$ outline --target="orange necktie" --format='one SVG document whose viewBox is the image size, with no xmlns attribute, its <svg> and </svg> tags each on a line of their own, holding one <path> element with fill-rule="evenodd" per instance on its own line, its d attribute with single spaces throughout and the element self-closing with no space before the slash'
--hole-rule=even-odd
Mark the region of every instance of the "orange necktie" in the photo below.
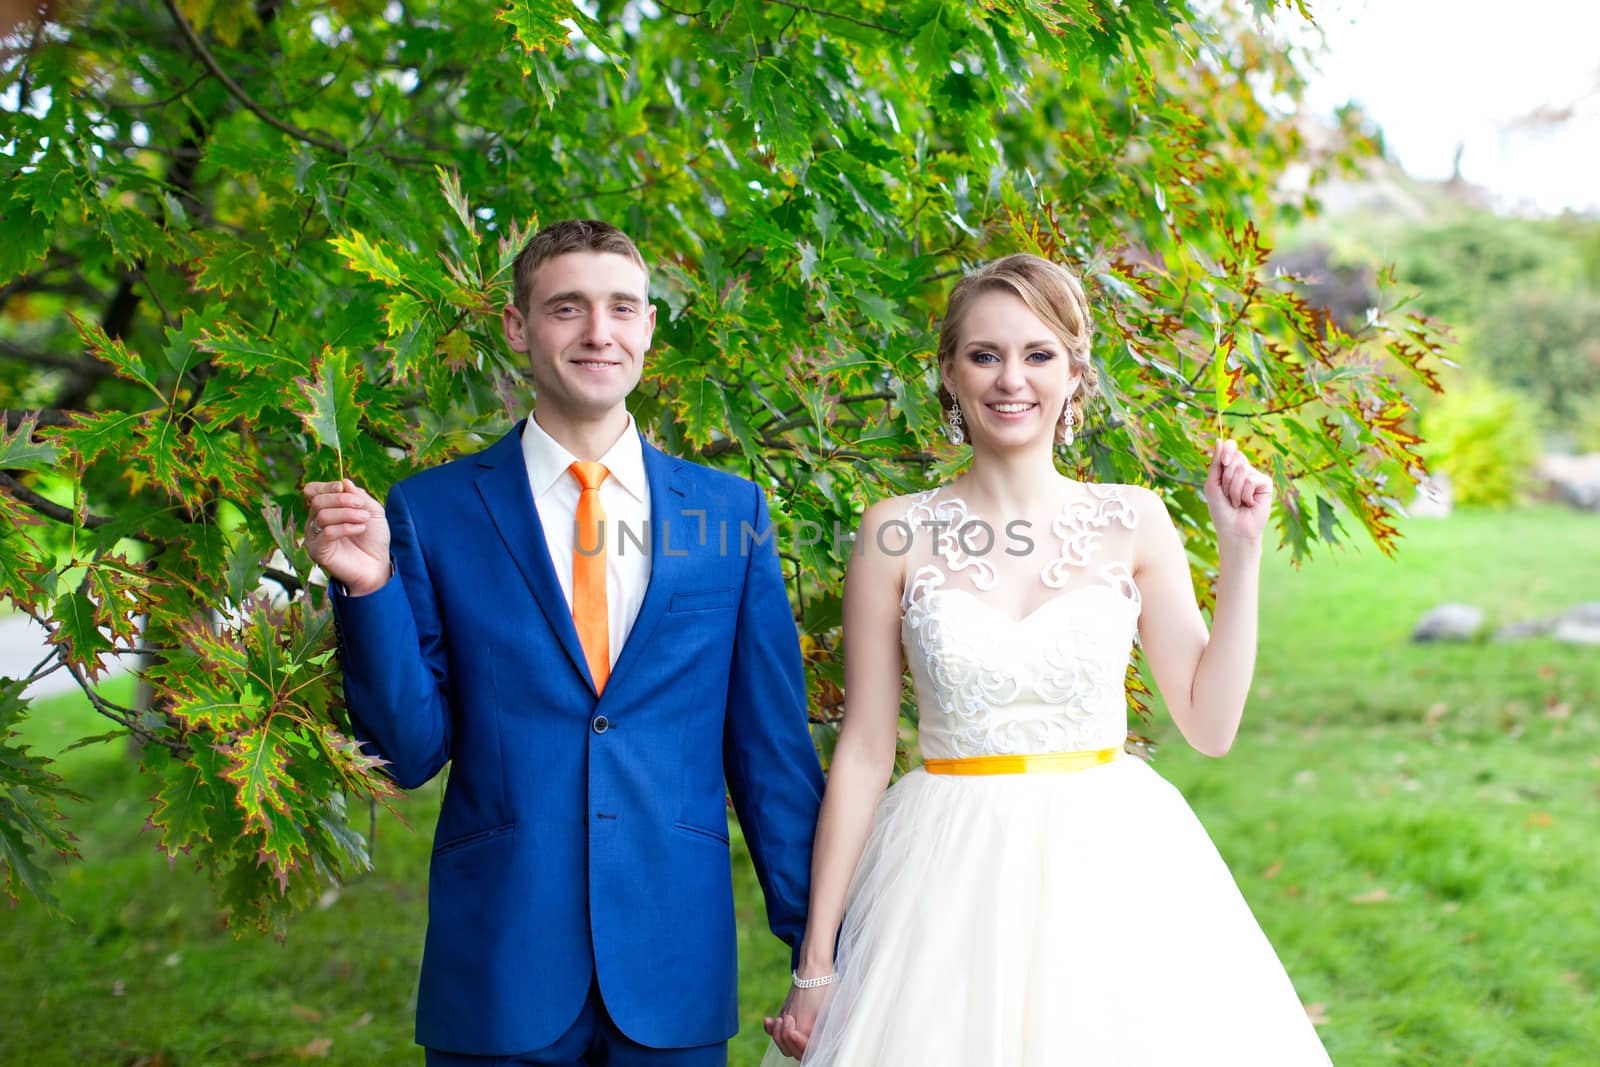
<svg viewBox="0 0 1600 1067">
<path fill-rule="evenodd" d="M 576 512 L 576 538 L 573 555 L 573 617 L 597 693 L 603 692 L 610 670 L 607 576 L 604 530 L 605 512 L 600 499 L 600 486 L 609 473 L 603 463 L 588 461 L 575 461 L 568 467 L 581 486 Z"/>
</svg>

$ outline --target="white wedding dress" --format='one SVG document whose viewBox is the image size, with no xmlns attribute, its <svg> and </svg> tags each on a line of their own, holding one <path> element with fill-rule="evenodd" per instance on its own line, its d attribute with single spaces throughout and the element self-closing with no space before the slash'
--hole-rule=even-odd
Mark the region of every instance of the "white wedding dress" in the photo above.
<svg viewBox="0 0 1600 1067">
<path fill-rule="evenodd" d="M 1296 993 L 1214 846 L 1181 795 L 1140 758 L 1122 754 L 1106 764 L 1072 772 L 955 776 L 912 770 L 886 791 L 849 891 L 836 960 L 837 977 L 810 1038 L 804 1064 L 859 1067 L 1296 1067 L 1329 1063 Z M 987 554 L 982 527 L 957 534 L 973 517 L 947 487 L 912 497 L 906 519 L 919 533 L 907 557 L 901 638 L 920 708 L 920 743 L 924 759 L 1108 749 L 1121 753 L 1127 730 L 1125 676 L 1141 606 L 1130 565 L 1137 515 L 1126 487 L 1083 485 L 1033 551 L 1030 567 L 1061 549 L 1038 574 L 1037 607 L 1020 619 L 1007 616 L 990 597 L 1007 563 L 1003 526 Z M 762 1067 L 793 1064 L 772 1046 Z"/>
</svg>

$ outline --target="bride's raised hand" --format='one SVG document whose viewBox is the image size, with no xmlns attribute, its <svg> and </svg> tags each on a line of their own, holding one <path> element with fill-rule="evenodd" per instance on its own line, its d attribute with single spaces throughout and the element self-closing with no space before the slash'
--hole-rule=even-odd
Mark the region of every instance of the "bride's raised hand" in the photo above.
<svg viewBox="0 0 1600 1067">
<path fill-rule="evenodd" d="M 1273 490 L 1272 480 L 1252 466 L 1232 440 L 1222 440 L 1213 455 L 1204 486 L 1213 524 L 1220 540 L 1253 545 L 1260 542 L 1270 510 Z"/>
</svg>

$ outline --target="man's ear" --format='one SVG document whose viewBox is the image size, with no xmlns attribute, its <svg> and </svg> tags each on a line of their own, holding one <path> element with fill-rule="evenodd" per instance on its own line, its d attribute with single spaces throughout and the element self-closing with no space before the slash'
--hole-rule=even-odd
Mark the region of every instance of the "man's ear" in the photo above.
<svg viewBox="0 0 1600 1067">
<path fill-rule="evenodd" d="M 502 318 L 503 331 L 508 345 L 512 351 L 521 352 L 527 352 L 526 323 L 520 310 L 513 304 L 507 304 L 503 311 Z"/>
</svg>

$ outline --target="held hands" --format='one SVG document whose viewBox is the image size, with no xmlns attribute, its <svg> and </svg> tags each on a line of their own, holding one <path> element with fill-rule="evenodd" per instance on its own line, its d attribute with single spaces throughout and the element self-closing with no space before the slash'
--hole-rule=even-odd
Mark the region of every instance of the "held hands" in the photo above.
<svg viewBox="0 0 1600 1067">
<path fill-rule="evenodd" d="M 1233 440 L 1220 441 L 1212 459 L 1204 486 L 1214 528 L 1220 540 L 1246 544 L 1259 544 L 1270 510 L 1273 488 L 1271 478 L 1255 469 L 1243 455 Z"/>
<path fill-rule="evenodd" d="M 388 581 L 391 571 L 389 552 L 390 535 L 383 506 L 348 478 L 341 481 L 307 483 L 302 489 L 310 509 L 304 543 L 309 555 L 330 577 L 343 582 L 350 595 L 359 596 L 376 591 Z"/>
<path fill-rule="evenodd" d="M 827 991 L 826 985 L 814 988 L 791 988 L 776 1018 L 768 1017 L 764 1019 L 764 1028 L 780 1051 L 789 1057 L 798 1060 L 802 1057 Z"/>
</svg>

